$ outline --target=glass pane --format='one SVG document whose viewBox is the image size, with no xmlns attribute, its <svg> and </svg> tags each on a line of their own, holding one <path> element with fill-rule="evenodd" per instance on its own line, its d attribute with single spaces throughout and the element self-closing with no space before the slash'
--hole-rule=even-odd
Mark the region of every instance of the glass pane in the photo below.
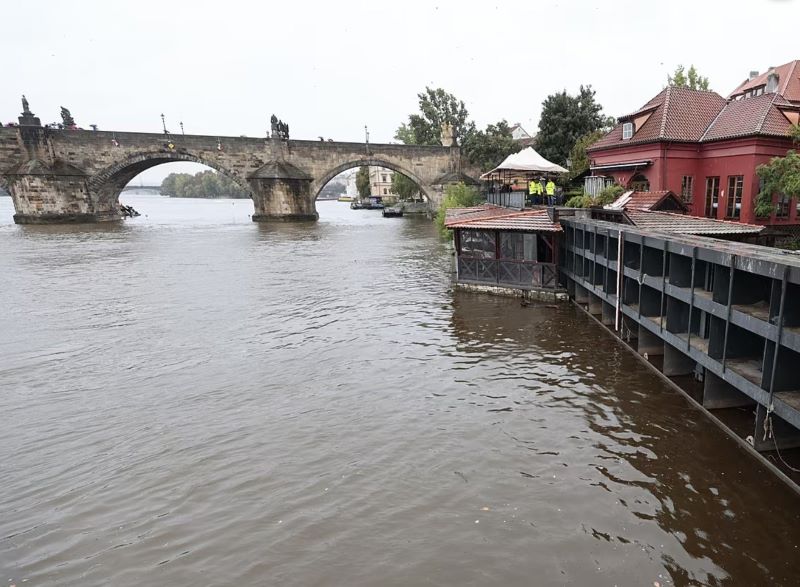
<svg viewBox="0 0 800 587">
<path fill-rule="evenodd" d="M 537 261 L 537 235 L 535 234 L 526 233 L 524 236 L 524 259 L 528 261 Z"/>
<path fill-rule="evenodd" d="M 500 254 L 500 258 L 505 259 L 523 259 L 523 235 L 519 233 L 504 232 L 500 234 L 501 239 Z"/>
<path fill-rule="evenodd" d="M 485 259 L 495 259 L 495 241 L 494 232 L 489 231 L 463 230 L 460 234 L 462 255 L 466 257 Z"/>
</svg>

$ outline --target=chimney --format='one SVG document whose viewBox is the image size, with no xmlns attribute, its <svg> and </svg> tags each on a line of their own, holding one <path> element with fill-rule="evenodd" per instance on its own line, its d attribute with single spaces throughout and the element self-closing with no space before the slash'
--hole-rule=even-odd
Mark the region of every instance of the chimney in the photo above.
<svg viewBox="0 0 800 587">
<path fill-rule="evenodd" d="M 775 72 L 774 68 L 770 68 L 770 69 L 767 75 L 766 87 L 765 88 L 765 93 L 774 93 L 777 91 L 779 79 L 779 75 Z"/>
<path fill-rule="evenodd" d="M 760 72 L 751 70 L 749 74 L 749 81 L 751 81 L 759 75 L 759 73 Z"/>
</svg>

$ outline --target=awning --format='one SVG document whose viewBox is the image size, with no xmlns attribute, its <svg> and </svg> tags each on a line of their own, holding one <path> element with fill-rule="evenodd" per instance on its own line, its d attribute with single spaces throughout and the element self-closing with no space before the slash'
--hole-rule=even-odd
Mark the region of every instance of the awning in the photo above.
<svg viewBox="0 0 800 587">
<path fill-rule="evenodd" d="M 641 160 L 639 161 L 635 161 L 627 162 L 596 165 L 592 165 L 589 169 L 593 172 L 596 171 L 611 170 L 636 168 L 645 167 L 652 164 L 652 160 Z"/>
<path fill-rule="evenodd" d="M 487 179 L 493 174 L 506 172 L 515 173 L 567 173 L 568 170 L 558 165 L 547 160 L 535 151 L 531 146 L 517 153 L 510 155 L 499 165 L 495 168 L 481 176 L 482 179 Z"/>
</svg>

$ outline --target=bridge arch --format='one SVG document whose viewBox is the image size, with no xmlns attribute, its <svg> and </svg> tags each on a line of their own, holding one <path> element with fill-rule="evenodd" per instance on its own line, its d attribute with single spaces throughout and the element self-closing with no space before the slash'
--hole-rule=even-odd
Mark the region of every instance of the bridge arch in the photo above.
<svg viewBox="0 0 800 587">
<path fill-rule="evenodd" d="M 161 164 L 173 162 L 188 162 L 197 163 L 211 168 L 229 178 L 253 196 L 252 190 L 247 181 L 236 173 L 210 158 L 183 150 L 164 150 L 154 151 L 144 151 L 129 155 L 92 175 L 88 181 L 88 186 L 91 193 L 96 195 L 98 209 L 116 209 L 119 197 L 123 189 L 132 179 L 144 171 Z"/>
<path fill-rule="evenodd" d="M 383 167 L 402 174 L 412 180 L 419 188 L 421 193 L 428 202 L 433 202 L 432 187 L 424 182 L 415 174 L 403 166 L 382 158 L 371 157 L 351 160 L 340 164 L 329 170 L 320 178 L 315 181 L 313 189 L 313 196 L 315 200 L 319 195 L 321 191 L 334 177 L 347 170 L 363 166 Z"/>
</svg>

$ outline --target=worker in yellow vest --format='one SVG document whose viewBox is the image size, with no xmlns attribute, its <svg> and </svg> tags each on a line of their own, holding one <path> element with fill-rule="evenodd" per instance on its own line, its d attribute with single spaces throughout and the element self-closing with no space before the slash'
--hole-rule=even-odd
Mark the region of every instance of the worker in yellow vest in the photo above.
<svg viewBox="0 0 800 587">
<path fill-rule="evenodd" d="M 538 182 L 531 180 L 528 185 L 529 203 L 534 204 L 536 199 L 536 194 L 537 196 L 539 186 Z"/>
<path fill-rule="evenodd" d="M 548 179 L 545 189 L 547 196 L 549 206 L 553 206 L 555 202 L 555 191 L 556 187 L 552 179 Z"/>
</svg>

